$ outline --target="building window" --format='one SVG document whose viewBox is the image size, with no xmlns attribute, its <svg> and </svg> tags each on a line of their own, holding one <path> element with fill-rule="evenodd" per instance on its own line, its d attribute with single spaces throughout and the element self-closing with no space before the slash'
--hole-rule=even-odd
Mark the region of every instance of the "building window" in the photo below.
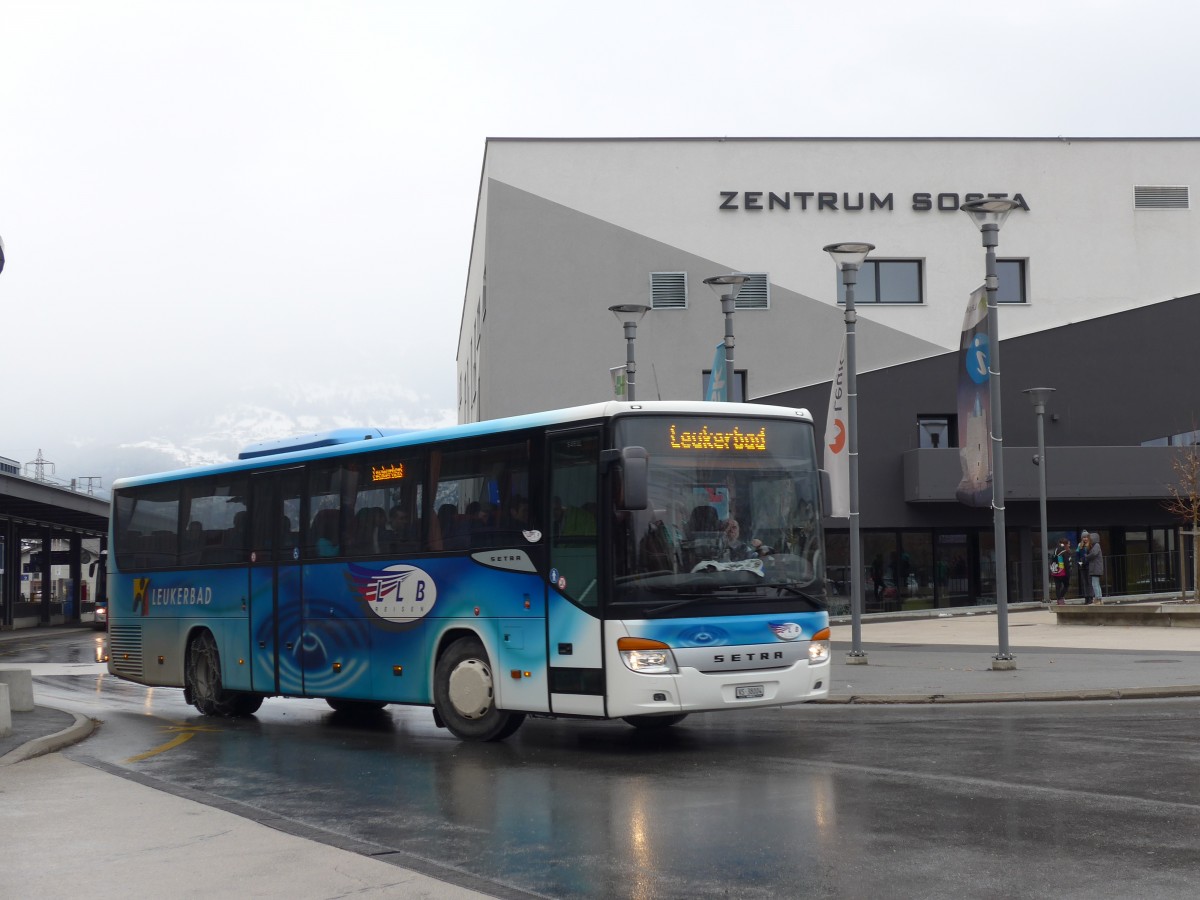
<svg viewBox="0 0 1200 900">
<path fill-rule="evenodd" d="M 747 381 L 747 370 L 734 370 L 733 396 L 728 399 L 734 402 L 745 402 Z M 706 369 L 702 371 L 701 399 L 707 399 L 712 370 Z"/>
<path fill-rule="evenodd" d="M 651 272 L 650 277 L 651 305 L 652 309 L 687 309 L 687 272 Z"/>
<path fill-rule="evenodd" d="M 1027 302 L 1026 283 L 1026 259 L 1006 259 L 997 261 L 998 288 L 996 298 L 997 303 L 1022 304 Z"/>
<path fill-rule="evenodd" d="M 748 279 L 742 286 L 736 298 L 735 309 L 740 310 L 769 309 L 769 279 L 767 273 L 740 273 L 748 275 Z"/>
<path fill-rule="evenodd" d="M 955 415 L 918 415 L 918 445 L 920 449 L 934 449 L 955 447 L 957 443 L 957 424 Z"/>
<path fill-rule="evenodd" d="M 865 303 L 890 304 L 921 304 L 923 297 L 923 264 L 921 260 L 866 260 L 859 269 L 855 297 L 856 304 Z M 845 304 L 845 289 L 838 272 L 838 304 Z"/>
</svg>

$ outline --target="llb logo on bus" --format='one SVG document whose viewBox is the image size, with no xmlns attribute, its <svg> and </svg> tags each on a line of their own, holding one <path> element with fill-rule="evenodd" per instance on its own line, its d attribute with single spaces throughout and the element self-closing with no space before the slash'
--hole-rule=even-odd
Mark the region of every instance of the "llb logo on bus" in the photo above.
<svg viewBox="0 0 1200 900">
<path fill-rule="evenodd" d="M 429 613 L 437 599 L 436 585 L 428 573 L 417 567 L 406 565 L 393 565 L 380 570 L 354 565 L 349 565 L 349 578 L 368 609 L 378 617 L 394 623 L 407 623 L 421 619 Z"/>
</svg>

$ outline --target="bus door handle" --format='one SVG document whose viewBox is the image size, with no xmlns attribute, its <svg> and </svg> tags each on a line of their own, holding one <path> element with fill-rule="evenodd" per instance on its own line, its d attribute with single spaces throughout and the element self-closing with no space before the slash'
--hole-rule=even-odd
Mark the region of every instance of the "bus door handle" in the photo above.
<svg viewBox="0 0 1200 900">
<path fill-rule="evenodd" d="M 293 644 L 292 642 L 288 642 L 284 645 L 289 652 L 293 649 Z"/>
</svg>

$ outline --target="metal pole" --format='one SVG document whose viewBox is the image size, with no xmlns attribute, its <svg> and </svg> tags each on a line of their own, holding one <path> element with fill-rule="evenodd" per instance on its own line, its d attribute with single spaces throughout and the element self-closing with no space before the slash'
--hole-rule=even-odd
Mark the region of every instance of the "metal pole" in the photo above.
<svg viewBox="0 0 1200 900">
<path fill-rule="evenodd" d="M 733 383 L 734 375 L 734 349 L 733 316 L 735 309 L 736 295 L 731 293 L 721 297 L 722 310 L 725 315 L 725 330 L 724 341 L 726 362 L 725 366 L 726 388 L 727 400 L 731 402 L 735 400 Z"/>
<path fill-rule="evenodd" d="M 1042 542 L 1042 568 L 1043 602 L 1050 604 L 1049 548 L 1048 543 L 1047 508 L 1047 486 L 1046 463 L 1044 436 L 1044 421 L 1045 403 L 1036 404 L 1038 447 L 1040 523 Z"/>
<path fill-rule="evenodd" d="M 981 227 L 983 244 L 986 251 L 986 274 L 985 285 L 988 302 L 988 337 L 989 397 L 991 406 L 993 489 L 992 505 L 994 516 L 995 571 L 999 649 L 992 668 L 1014 668 L 1009 664 L 1014 658 L 1009 649 L 1007 567 L 1001 395 L 1001 376 L 997 295 L 998 284 L 995 249 L 998 244 L 999 225 L 988 223 Z"/>
<path fill-rule="evenodd" d="M 636 337 L 637 321 L 625 321 L 624 326 L 624 332 L 627 343 L 627 355 L 626 376 L 627 400 L 631 402 L 635 400 L 636 368 L 634 342 Z"/>
<path fill-rule="evenodd" d="M 848 656 L 863 659 L 868 655 L 863 649 L 861 636 L 863 607 L 862 560 L 860 532 L 859 493 L 859 466 L 857 412 L 856 333 L 855 289 L 857 278 L 857 266 L 842 264 L 841 274 L 845 292 L 845 309 L 844 316 L 846 340 L 849 493 L 852 643 Z"/>
</svg>

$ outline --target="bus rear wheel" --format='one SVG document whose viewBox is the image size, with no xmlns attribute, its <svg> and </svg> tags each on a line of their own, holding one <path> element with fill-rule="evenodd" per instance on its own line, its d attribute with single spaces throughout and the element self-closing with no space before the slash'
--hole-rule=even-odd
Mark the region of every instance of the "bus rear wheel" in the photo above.
<svg viewBox="0 0 1200 900">
<path fill-rule="evenodd" d="M 253 715 L 261 706 L 264 698 L 259 694 L 224 690 L 222 681 L 219 651 L 210 631 L 202 631 L 189 643 L 185 666 L 185 686 L 192 703 L 199 712 L 205 715 L 232 717 Z"/>
<path fill-rule="evenodd" d="M 434 705 L 440 719 L 453 734 L 462 740 L 486 742 L 503 740 L 515 732 L 525 719 L 524 714 L 502 711 L 495 706 L 493 671 L 485 649 L 477 638 L 468 637 L 455 640 L 440 657 L 435 668 L 434 691 Z"/>
<path fill-rule="evenodd" d="M 687 718 L 687 714 L 675 714 L 673 715 L 638 715 L 622 717 L 626 723 L 640 730 L 661 730 L 675 725 Z"/>
</svg>

